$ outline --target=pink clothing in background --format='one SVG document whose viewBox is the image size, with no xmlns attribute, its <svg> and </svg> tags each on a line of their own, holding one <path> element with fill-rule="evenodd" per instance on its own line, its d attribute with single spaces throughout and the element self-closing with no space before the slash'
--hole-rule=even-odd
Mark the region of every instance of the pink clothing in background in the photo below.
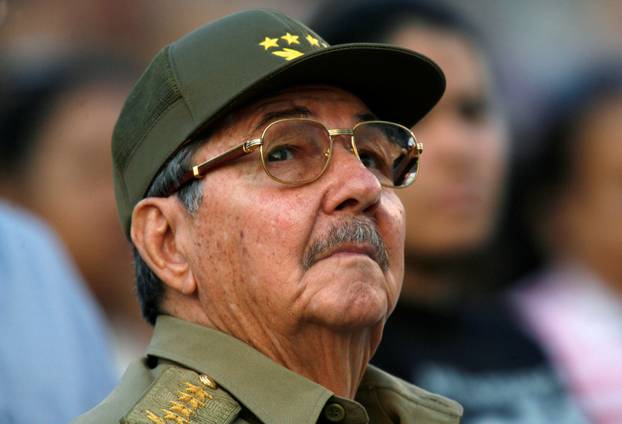
<svg viewBox="0 0 622 424">
<path fill-rule="evenodd" d="M 575 265 L 565 265 L 553 268 L 522 285 L 514 294 L 514 301 L 520 317 L 547 353 L 570 392 L 592 423 L 599 424 L 622 424 L 622 295 L 612 291 L 587 270 Z"/>
</svg>

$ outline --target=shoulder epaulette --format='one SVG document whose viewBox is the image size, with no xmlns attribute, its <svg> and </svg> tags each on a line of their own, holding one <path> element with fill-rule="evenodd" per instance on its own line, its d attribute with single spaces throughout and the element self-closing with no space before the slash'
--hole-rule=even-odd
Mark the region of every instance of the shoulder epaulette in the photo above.
<svg viewBox="0 0 622 424">
<path fill-rule="evenodd" d="M 122 424 L 229 424 L 236 418 L 241 408 L 238 402 L 233 399 L 228 393 L 218 387 L 217 383 L 207 375 L 197 373 L 192 370 L 174 367 L 168 368 L 153 382 L 151 386 L 137 403 L 121 421 Z"/>
</svg>

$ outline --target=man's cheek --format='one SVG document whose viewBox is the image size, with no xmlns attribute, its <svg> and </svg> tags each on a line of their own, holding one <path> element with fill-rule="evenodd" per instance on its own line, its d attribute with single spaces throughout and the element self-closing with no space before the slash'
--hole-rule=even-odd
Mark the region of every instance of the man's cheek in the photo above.
<svg viewBox="0 0 622 424">
<path fill-rule="evenodd" d="M 380 223 L 384 228 L 385 237 L 395 239 L 396 243 L 403 245 L 405 236 L 405 216 L 406 214 L 403 206 L 400 200 L 395 196 L 387 198 L 385 211 L 381 216 L 382 219 Z M 388 243 L 390 241 L 386 240 L 384 241 Z"/>
<path fill-rule="evenodd" d="M 260 215 L 262 229 L 269 233 L 271 236 L 293 238 L 298 234 L 305 231 L 306 228 L 312 225 L 313 210 L 317 209 L 305 199 L 299 196 L 295 196 L 291 198 L 285 198 L 282 192 L 278 191 L 254 200 L 256 203 L 252 206 L 255 210 L 254 215 Z M 260 206 L 259 211 L 257 206 Z"/>
</svg>

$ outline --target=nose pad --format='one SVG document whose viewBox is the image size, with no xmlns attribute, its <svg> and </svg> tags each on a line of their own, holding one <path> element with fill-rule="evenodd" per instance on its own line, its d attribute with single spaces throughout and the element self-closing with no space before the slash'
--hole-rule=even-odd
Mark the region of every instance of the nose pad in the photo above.
<svg viewBox="0 0 622 424">
<path fill-rule="evenodd" d="M 352 139 L 352 136 L 347 134 L 341 134 L 337 135 L 334 135 L 333 138 L 338 142 L 340 141 L 343 146 L 344 149 L 348 151 L 359 159 L 358 154 L 354 147 Z M 335 148 L 334 144 L 336 143 L 334 141 L 333 145 L 333 149 Z"/>
<path fill-rule="evenodd" d="M 341 134 L 332 136 L 335 138 L 333 142 L 331 163 L 330 166 L 331 168 L 335 166 L 334 164 L 336 157 L 342 153 L 336 154 L 339 149 L 338 145 L 341 144 L 344 150 L 353 156 L 356 163 L 355 165 L 358 170 L 352 170 L 352 172 L 357 172 L 362 171 L 371 175 L 374 179 L 378 180 L 377 176 L 372 173 L 364 164 L 360 158 L 357 150 L 352 140 L 352 136 L 348 134 Z M 347 160 L 351 160 L 353 159 L 348 157 Z"/>
<path fill-rule="evenodd" d="M 330 162 L 325 171 L 327 172 L 335 168 L 336 156 L 341 156 L 341 153 L 336 153 L 340 150 L 339 145 L 343 146 L 343 149 L 353 155 L 356 162 L 356 164 L 352 163 L 346 166 L 355 166 L 355 169 L 351 169 L 352 175 L 361 172 L 368 174 L 380 185 L 380 180 L 371 170 L 367 168 L 361 159 L 353 139 L 353 134 L 348 130 L 333 130 L 334 132 L 330 134 L 331 140 L 331 146 L 324 152 L 324 156 L 328 158 L 330 154 L 329 162 Z M 348 157 L 348 161 L 352 159 Z M 344 167 L 341 163 L 340 167 Z"/>
</svg>

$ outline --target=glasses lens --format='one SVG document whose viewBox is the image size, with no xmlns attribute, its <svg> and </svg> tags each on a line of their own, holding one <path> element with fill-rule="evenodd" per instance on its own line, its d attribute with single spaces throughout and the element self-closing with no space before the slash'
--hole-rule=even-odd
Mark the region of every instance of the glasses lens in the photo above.
<svg viewBox="0 0 622 424">
<path fill-rule="evenodd" d="M 371 121 L 358 124 L 354 129 L 354 141 L 360 159 L 367 168 L 377 176 L 382 185 L 393 187 L 404 187 L 410 185 L 415 179 L 418 166 L 418 158 L 416 152 L 416 141 L 411 131 L 406 128 L 396 124 L 380 121 Z"/>
<path fill-rule="evenodd" d="M 269 175 L 283 183 L 290 184 L 301 184 L 315 180 L 321 175 L 327 163 L 329 157 L 330 139 L 328 132 L 320 123 L 303 119 L 287 119 L 289 120 L 278 121 L 269 126 L 264 133 L 261 153 L 264 166 Z"/>
</svg>

